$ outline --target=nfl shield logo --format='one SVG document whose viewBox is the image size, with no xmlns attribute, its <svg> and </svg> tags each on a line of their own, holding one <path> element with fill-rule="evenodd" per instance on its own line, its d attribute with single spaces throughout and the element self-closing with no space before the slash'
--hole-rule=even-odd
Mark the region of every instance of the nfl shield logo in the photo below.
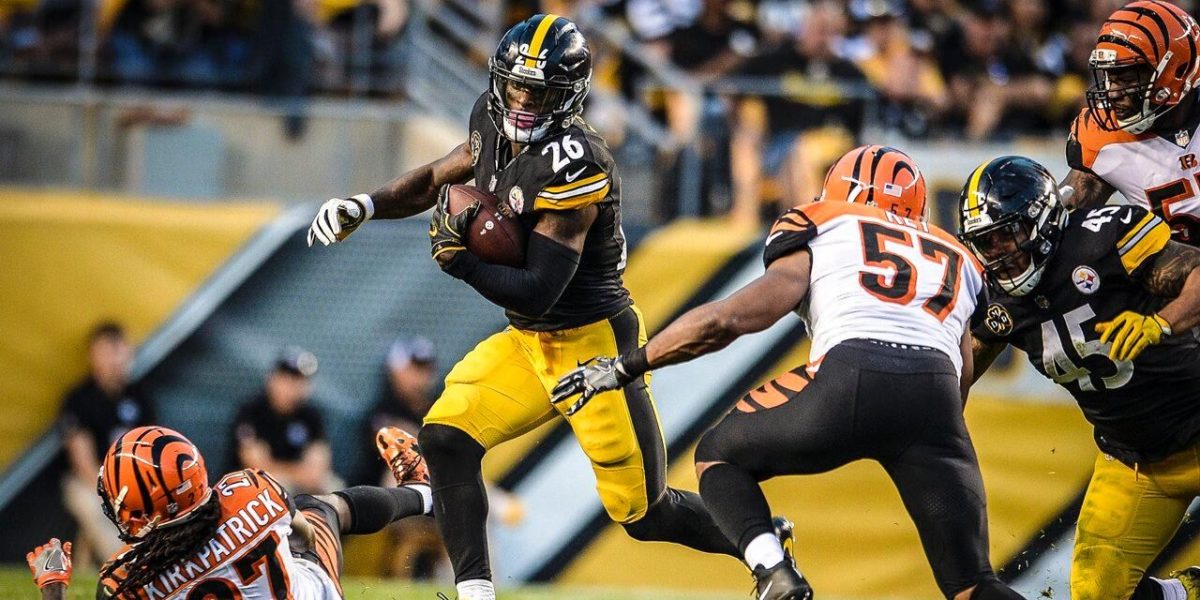
<svg viewBox="0 0 1200 600">
<path fill-rule="evenodd" d="M 1087 266 L 1077 266 L 1073 272 L 1072 279 L 1075 286 L 1081 293 L 1088 294 L 1093 294 L 1099 289 L 1100 283 L 1100 279 L 1095 270 Z"/>
</svg>

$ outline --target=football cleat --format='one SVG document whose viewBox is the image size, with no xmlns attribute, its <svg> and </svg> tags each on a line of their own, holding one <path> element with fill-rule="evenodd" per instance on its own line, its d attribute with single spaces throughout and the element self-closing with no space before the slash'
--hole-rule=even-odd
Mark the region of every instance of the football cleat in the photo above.
<svg viewBox="0 0 1200 600">
<path fill-rule="evenodd" d="M 786 559 L 794 562 L 792 550 L 794 545 L 794 523 L 786 517 L 782 516 L 776 516 L 771 520 L 775 535 L 778 539 L 782 548 L 783 548 Z"/>
<path fill-rule="evenodd" d="M 1169 577 L 1174 578 L 1180 581 L 1187 593 L 1187 600 L 1195 600 L 1200 599 L 1200 566 L 1193 566 L 1171 573 Z"/>
<path fill-rule="evenodd" d="M 813 596 L 812 588 L 796 568 L 793 560 L 789 557 L 771 568 L 756 567 L 753 572 L 756 583 L 755 594 L 755 600 L 812 600 Z"/>
<path fill-rule="evenodd" d="M 383 427 L 376 433 L 376 446 L 381 457 L 390 468 L 396 480 L 398 485 L 423 484 L 428 485 L 430 481 L 428 468 L 425 459 L 421 454 L 417 443 L 417 439 L 410 434 L 396 427 Z"/>
</svg>

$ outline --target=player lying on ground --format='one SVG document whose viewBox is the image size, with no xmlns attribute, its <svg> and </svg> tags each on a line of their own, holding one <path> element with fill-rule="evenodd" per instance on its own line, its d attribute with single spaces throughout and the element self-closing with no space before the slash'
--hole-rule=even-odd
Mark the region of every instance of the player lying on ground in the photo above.
<svg viewBox="0 0 1200 600">
<path fill-rule="evenodd" d="M 622 282 L 626 250 L 621 224 L 621 191 L 618 170 L 606 144 L 582 118 L 582 104 L 590 86 L 591 57 L 586 40 L 572 21 L 553 15 L 537 15 L 508 30 L 490 62 L 491 89 L 480 96 L 471 112 L 468 140 L 445 157 L 400 176 L 372 194 L 328 201 L 313 221 L 308 241 L 329 244 L 343 240 L 368 218 L 403 218 L 434 208 L 430 229 L 433 256 L 441 268 L 504 309 L 512 326 L 482 341 L 450 371 L 443 392 L 426 417 L 419 441 L 430 466 L 437 519 L 454 569 L 459 600 L 490 600 L 495 597 L 486 539 L 487 504 L 481 478 L 481 459 L 489 449 L 563 415 L 549 399 L 558 378 L 592 355 L 629 352 L 645 341 L 645 327 Z M 698 495 L 665 487 L 666 452 L 658 417 L 645 378 L 638 377 L 594 399 L 594 407 L 565 417 L 594 470 L 599 497 L 609 516 L 637 540 L 677 542 L 701 551 L 738 556 L 738 550 L 722 535 Z M 464 247 L 463 234 L 477 207 L 450 214 L 444 187 L 473 179 L 477 187 L 497 195 L 529 232 L 523 269 L 484 263 Z"/>
<path fill-rule="evenodd" d="M 1072 170 L 1062 182 L 1074 192 L 1063 200 L 1070 206 L 1088 209 L 1102 206 L 1116 189 L 1130 202 L 1153 212 L 1171 226 L 1176 240 L 1195 245 L 1200 244 L 1200 180 L 1196 179 L 1200 149 L 1200 114 L 1198 82 L 1200 78 L 1200 26 L 1184 9 L 1166 2 L 1140 0 L 1115 11 L 1103 25 L 1088 62 L 1095 82 L 1087 94 L 1088 107 L 1076 118 L 1066 147 L 1067 160 Z"/>
<path fill-rule="evenodd" d="M 342 597 L 340 582 L 342 555 L 340 534 L 371 534 L 406 516 L 429 514 L 431 501 L 426 466 L 413 437 L 396 428 L 383 428 L 376 435 L 377 448 L 400 484 L 397 488 L 358 486 L 326 495 L 298 495 L 294 499 L 264 471 L 244 470 L 227 474 L 210 488 L 204 461 L 197 448 L 181 434 L 162 426 L 135 428 L 116 440 L 104 457 L 97 488 L 106 513 L 128 545 L 102 567 L 96 597 L 140 600 L 238 598 L 244 597 L 305 600 L 331 600 Z M 26 556 L 44 600 L 65 598 L 71 572 L 70 546 L 53 539 Z"/>
<path fill-rule="evenodd" d="M 1034 160 L 1008 156 L 988 161 L 973 172 L 962 192 L 960 219 L 963 240 L 984 265 L 994 293 L 983 320 L 974 328 L 975 377 L 981 375 L 1004 347 L 1010 344 L 1026 352 L 1034 368 L 1071 392 L 1093 427 L 1100 453 L 1079 515 L 1071 571 L 1071 597 L 1075 600 L 1195 600 L 1200 598 L 1200 568 L 1192 567 L 1165 581 L 1146 577 L 1146 569 L 1173 536 L 1193 499 L 1200 493 L 1200 344 L 1192 330 L 1200 321 L 1200 250 L 1170 240 L 1169 226 L 1141 207 L 1116 205 L 1066 214 L 1052 175 Z"/>
<path fill-rule="evenodd" d="M 581 410 L 595 394 L 617 388 L 655 368 L 682 362 L 722 349 L 742 335 L 764 330 L 792 311 L 803 313 L 812 339 L 811 361 L 748 393 L 720 423 L 703 436 L 695 453 L 702 498 L 727 536 L 737 544 L 757 580 L 758 600 L 811 599 L 812 590 L 770 532 L 770 512 L 758 482 L 780 475 L 822 473 L 859 459 L 878 460 L 892 478 L 916 526 L 939 587 L 947 599 L 1020 599 L 996 578 L 989 562 L 984 493 L 977 460 L 962 415 L 971 363 L 968 323 L 985 288 L 980 267 L 954 237 L 925 221 L 925 183 L 912 159 L 895 148 L 869 146 L 853 150 L 833 165 L 818 202 L 790 209 L 774 223 L 763 253 L 767 272 L 727 298 L 689 311 L 641 347 L 615 358 L 600 358 L 562 378 L 553 399 L 560 403 L 582 394 L 569 410 Z"/>
</svg>

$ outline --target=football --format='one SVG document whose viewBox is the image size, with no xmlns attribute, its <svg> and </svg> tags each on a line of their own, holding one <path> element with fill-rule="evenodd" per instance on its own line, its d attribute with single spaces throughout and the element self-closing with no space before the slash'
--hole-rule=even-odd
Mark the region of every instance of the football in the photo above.
<svg viewBox="0 0 1200 600">
<path fill-rule="evenodd" d="M 469 206 L 472 202 L 480 201 L 480 208 L 470 225 L 464 240 L 467 249 L 483 261 L 488 263 L 516 267 L 524 267 L 527 234 L 515 215 L 507 206 L 503 206 L 495 195 L 483 190 L 467 185 L 452 185 L 447 192 L 449 210 L 455 214 Z"/>
</svg>

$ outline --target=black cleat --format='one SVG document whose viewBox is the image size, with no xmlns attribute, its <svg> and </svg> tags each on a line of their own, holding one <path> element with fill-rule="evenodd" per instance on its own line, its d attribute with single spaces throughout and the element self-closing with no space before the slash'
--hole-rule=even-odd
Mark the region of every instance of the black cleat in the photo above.
<svg viewBox="0 0 1200 600">
<path fill-rule="evenodd" d="M 794 544 L 794 523 L 786 517 L 782 516 L 773 516 L 772 523 L 774 533 L 784 551 L 786 557 L 794 561 L 792 551 Z"/>
<path fill-rule="evenodd" d="M 812 588 L 796 568 L 790 557 L 771 568 L 756 567 L 753 572 L 756 581 L 755 600 L 812 600 L 813 596 Z"/>
</svg>

